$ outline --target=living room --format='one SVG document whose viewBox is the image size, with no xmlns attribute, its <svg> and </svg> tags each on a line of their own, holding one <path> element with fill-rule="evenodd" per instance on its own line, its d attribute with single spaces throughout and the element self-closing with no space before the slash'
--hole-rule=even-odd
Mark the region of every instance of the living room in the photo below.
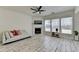
<svg viewBox="0 0 79 59">
<path fill-rule="evenodd" d="M 79 21 L 78 19 L 79 17 L 79 7 L 69 6 L 4 6 L 0 6 L 0 28 L 1 26 L 0 31 L 0 39 L 1 37 L 0 42 L 1 40 L 0 47 L 1 45 L 0 50 L 1 51 L 7 51 L 5 52 L 10 51 L 16 52 L 19 51 L 17 52 L 27 51 L 32 52 L 30 51 L 34 52 L 33 51 L 41 52 L 45 51 L 43 52 L 57 52 L 57 51 L 61 52 L 65 51 L 63 52 L 68 52 L 79 51 L 79 48 L 77 47 L 79 44 L 78 40 L 79 40 L 78 35 L 75 35 L 75 32 L 79 32 L 79 27 L 78 29 L 79 23 L 78 25 Z M 17 35 L 14 33 L 19 32 L 20 35 Z M 10 32 L 14 34 L 14 38 L 12 35 L 13 34 L 9 34 L 7 33 L 11 33 Z M 68 43 L 69 45 L 70 46 L 66 46 Z M 11 39 L 9 36 L 9 35 L 12 37 Z M 10 49 L 5 49 L 8 47 Z M 23 39 L 25 40 L 20 40 Z M 66 47 L 64 47 L 65 45 Z M 15 41 L 17 42 L 14 42 Z M 23 48 L 20 48 L 21 47 Z M 76 47 L 78 48 L 75 48 Z"/>
</svg>

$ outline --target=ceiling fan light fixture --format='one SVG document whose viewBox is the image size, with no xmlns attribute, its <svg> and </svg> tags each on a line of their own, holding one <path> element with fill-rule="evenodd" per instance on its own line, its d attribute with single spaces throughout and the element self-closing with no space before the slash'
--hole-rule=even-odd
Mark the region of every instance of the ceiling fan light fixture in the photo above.
<svg viewBox="0 0 79 59">
<path fill-rule="evenodd" d="M 35 11 L 33 13 L 41 14 L 43 12 L 47 10 L 42 10 L 42 6 L 37 7 L 39 8 L 31 8 L 31 10 Z"/>
<path fill-rule="evenodd" d="M 39 12 L 36 13 L 39 14 Z"/>
</svg>

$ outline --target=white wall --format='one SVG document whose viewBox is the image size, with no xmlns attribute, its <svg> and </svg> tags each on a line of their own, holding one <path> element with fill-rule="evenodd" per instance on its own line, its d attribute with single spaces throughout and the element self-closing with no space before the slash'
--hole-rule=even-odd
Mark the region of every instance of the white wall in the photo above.
<svg viewBox="0 0 79 59">
<path fill-rule="evenodd" d="M 75 15 L 73 16 L 75 16 L 74 25 L 75 31 L 76 29 L 79 33 L 79 7 L 76 7 L 75 11 Z"/>
<path fill-rule="evenodd" d="M 1 33 L 8 30 L 12 30 L 16 28 L 20 29 L 24 29 L 25 30 L 31 35 L 32 35 L 32 17 L 25 14 L 19 13 L 14 11 L 6 10 L 7 9 L 3 10 L 5 9 L 0 9 L 0 33 Z"/>
</svg>

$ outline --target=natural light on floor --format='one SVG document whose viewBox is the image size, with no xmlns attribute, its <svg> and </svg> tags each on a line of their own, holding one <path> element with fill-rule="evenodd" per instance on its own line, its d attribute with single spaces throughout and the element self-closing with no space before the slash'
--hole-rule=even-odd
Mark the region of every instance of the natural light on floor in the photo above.
<svg viewBox="0 0 79 59">
<path fill-rule="evenodd" d="M 62 28 L 62 33 L 71 34 L 72 34 L 72 31 L 71 30 L 63 29 Z"/>
</svg>

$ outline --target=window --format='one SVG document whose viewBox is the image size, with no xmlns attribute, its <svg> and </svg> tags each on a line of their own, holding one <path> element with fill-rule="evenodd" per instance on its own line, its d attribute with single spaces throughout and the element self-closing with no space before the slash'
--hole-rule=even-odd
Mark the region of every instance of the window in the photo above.
<svg viewBox="0 0 79 59">
<path fill-rule="evenodd" d="M 66 18 L 61 18 L 61 33 L 72 34 L 72 17 L 68 17 Z"/>
<path fill-rule="evenodd" d="M 50 31 L 50 20 L 45 20 L 45 31 Z"/>
<path fill-rule="evenodd" d="M 59 24 L 60 26 L 59 21 L 59 19 L 52 19 L 52 32 L 56 32 L 56 30 L 57 28 L 59 33 L 59 26 L 60 28 Z"/>
<path fill-rule="evenodd" d="M 58 29 L 58 32 L 68 34 L 72 34 L 72 28 L 73 28 L 72 24 L 73 20 L 72 19 L 74 18 L 70 17 L 64 17 L 66 18 L 61 18 L 60 20 L 60 18 L 49 20 L 45 20 L 45 31 L 54 32 L 56 32 L 56 29 Z"/>
</svg>

